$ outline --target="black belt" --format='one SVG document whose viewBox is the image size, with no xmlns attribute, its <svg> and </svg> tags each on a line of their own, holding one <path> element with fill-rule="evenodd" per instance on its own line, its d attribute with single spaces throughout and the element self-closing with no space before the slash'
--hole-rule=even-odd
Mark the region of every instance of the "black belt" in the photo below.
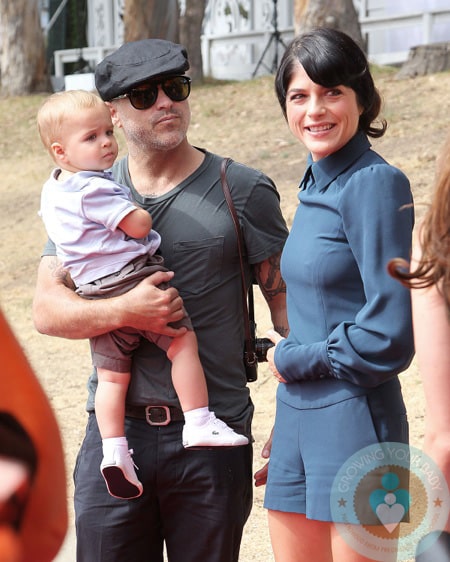
<svg viewBox="0 0 450 562">
<path fill-rule="evenodd" d="M 136 406 L 126 405 L 125 416 L 133 418 L 145 420 L 149 425 L 156 426 L 164 426 L 176 421 L 184 421 L 184 416 L 181 409 L 171 406 L 163 406 L 159 405 L 155 406 Z"/>
</svg>

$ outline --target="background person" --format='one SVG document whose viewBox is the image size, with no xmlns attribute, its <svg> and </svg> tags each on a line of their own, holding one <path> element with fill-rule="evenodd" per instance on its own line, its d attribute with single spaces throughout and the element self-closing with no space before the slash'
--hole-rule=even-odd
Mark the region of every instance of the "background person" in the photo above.
<svg viewBox="0 0 450 562">
<path fill-rule="evenodd" d="M 0 310 L 0 361 L 2 368 L 0 379 L 0 561 L 5 562 L 52 562 L 63 544 L 68 522 L 66 477 L 63 448 L 58 425 L 49 401 L 6 319 Z"/>
<path fill-rule="evenodd" d="M 430 206 L 417 230 L 417 234 L 414 243 L 411 264 L 404 260 L 393 260 L 389 265 L 390 273 L 411 290 L 414 336 L 417 361 L 423 384 L 426 405 L 425 424 L 424 451 L 436 462 L 450 487 L 450 412 L 448 406 L 450 395 L 450 223 L 450 137 L 449 135 L 438 160 L 435 194 Z M 443 534 L 435 533 L 427 539 L 428 545 L 424 542 L 417 557 L 418 562 L 438 562 L 450 560 L 450 518 Z"/>
<path fill-rule="evenodd" d="M 371 149 L 367 136 L 377 138 L 385 134 L 386 122 L 375 124 L 381 104 L 365 55 L 352 39 L 334 29 L 318 29 L 294 39 L 282 57 L 275 81 L 277 95 L 291 132 L 310 150 L 307 169 L 300 185 L 299 206 L 282 256 L 281 269 L 287 288 L 287 304 L 290 332 L 286 340 L 271 332 L 275 347 L 268 351 L 269 365 L 279 381 L 276 416 L 265 497 L 271 539 L 276 562 L 299 562 L 362 561 L 367 559 L 347 545 L 335 527 L 331 511 L 330 496 L 335 476 L 352 454 L 369 445 L 387 441 L 408 443 L 408 428 L 405 408 L 397 375 L 408 367 L 413 355 L 412 327 L 408 292 L 389 276 L 385 266 L 393 256 L 409 257 L 413 224 L 412 197 L 408 179 Z M 264 475 L 256 474 L 257 482 L 261 483 Z"/>
<path fill-rule="evenodd" d="M 190 120 L 189 100 L 177 101 L 169 86 L 171 78 L 182 75 L 190 68 L 184 47 L 164 40 L 151 39 L 125 44 L 99 64 L 96 70 L 96 84 L 102 98 L 109 102 L 114 124 L 123 130 L 129 154 L 112 168 L 115 180 L 130 187 L 134 201 L 149 211 L 161 236 L 161 252 L 169 269 L 175 271 L 174 286 L 162 292 L 157 286 L 172 279 L 171 272 L 158 272 L 121 296 L 99 300 L 81 299 L 72 289 L 69 277 L 56 260 L 54 245 L 48 244 L 39 268 L 33 318 L 41 333 L 83 339 L 126 325 L 175 337 L 180 332 L 168 325 L 183 318 L 183 301 L 198 337 L 200 357 L 206 374 L 211 408 L 236 431 L 250 438 L 253 409 L 243 363 L 244 337 L 238 248 L 232 220 L 221 188 L 220 167 L 223 158 L 191 145 L 186 138 Z M 101 443 L 94 411 L 96 373 L 89 378 L 88 426 L 75 471 L 75 501 L 78 562 L 111 561 L 162 562 L 164 542 L 170 562 L 233 562 L 238 560 L 242 531 L 252 505 L 252 445 L 194 451 L 181 447 L 182 415 L 169 375 L 171 365 L 163 351 L 144 340 L 134 355 L 126 408 L 126 427 L 145 492 L 133 502 L 120 502 L 107 494 L 97 468 L 101 460 Z M 280 210 L 278 193 L 272 181 L 260 172 L 234 162 L 228 167 L 227 178 L 244 235 L 247 256 L 245 262 L 247 282 L 255 275 L 269 305 L 274 326 L 282 334 L 287 333 L 284 286 L 279 271 L 279 257 L 288 232 Z M 144 414 L 155 406 L 165 406 L 170 414 L 165 425 L 153 425 Z"/>
<path fill-rule="evenodd" d="M 40 212 L 50 238 L 55 242 L 58 256 L 76 286 L 77 293 L 87 298 L 103 298 L 123 293 L 148 275 L 163 270 L 163 258 L 157 252 L 160 242 L 160 235 L 152 229 L 151 214 L 132 203 L 129 189 L 116 183 L 104 170 L 111 167 L 117 156 L 118 150 L 109 109 L 95 93 L 80 90 L 54 93 L 41 106 L 37 118 L 41 140 L 57 165 L 42 189 Z M 196 338 L 189 319 L 178 322 L 178 327 L 185 325 L 187 332 L 175 338 L 125 328 L 97 336 L 90 340 L 93 364 L 97 368 L 98 384 L 95 399 L 95 411 L 102 439 L 103 455 L 101 470 L 111 496 L 129 499 L 142 495 L 142 485 L 137 476 L 124 429 L 125 403 L 130 377 L 131 356 L 143 336 L 165 350 L 172 363 L 172 380 L 184 413 L 183 442 L 184 447 L 215 446 L 236 446 L 248 444 L 248 438 L 237 434 L 209 410 L 207 387 L 199 358 Z M 190 85 L 185 81 L 179 81 L 171 86 L 182 97 L 188 95 Z"/>
<path fill-rule="evenodd" d="M 32 487 L 37 467 L 37 458 L 36 449 L 31 438 L 14 416 L 8 412 L 0 411 L 0 558 L 1 562 L 21 562 L 22 558 L 22 546 L 20 536 L 20 530 Z"/>
</svg>

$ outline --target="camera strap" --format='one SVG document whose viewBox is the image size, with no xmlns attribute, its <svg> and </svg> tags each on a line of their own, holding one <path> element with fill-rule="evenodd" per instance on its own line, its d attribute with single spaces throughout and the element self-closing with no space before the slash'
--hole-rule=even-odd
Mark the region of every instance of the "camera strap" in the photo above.
<svg viewBox="0 0 450 562">
<path fill-rule="evenodd" d="M 254 305 L 253 290 L 252 283 L 247 291 L 245 279 L 245 272 L 243 254 L 244 242 L 242 233 L 226 176 L 226 171 L 228 166 L 233 160 L 229 158 L 223 158 L 221 165 L 221 180 L 222 188 L 233 222 L 236 233 L 238 249 L 240 264 L 243 308 L 245 333 L 245 358 L 247 365 L 257 365 L 257 358 L 254 346 L 256 326 L 254 318 Z"/>
</svg>

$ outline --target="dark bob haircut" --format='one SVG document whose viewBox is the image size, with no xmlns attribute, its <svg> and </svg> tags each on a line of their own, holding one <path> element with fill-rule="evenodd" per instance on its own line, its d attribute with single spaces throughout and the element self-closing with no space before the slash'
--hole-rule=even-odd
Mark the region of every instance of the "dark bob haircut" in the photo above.
<svg viewBox="0 0 450 562">
<path fill-rule="evenodd" d="M 328 28 L 318 28 L 294 38 L 288 46 L 281 60 L 275 79 L 275 89 L 283 114 L 286 119 L 286 93 L 298 64 L 302 65 L 310 79 L 315 83 L 327 88 L 332 88 L 341 85 L 348 87 L 355 91 L 358 103 L 363 109 L 359 122 L 359 129 L 369 136 L 376 138 L 381 137 L 386 132 L 387 124 L 385 120 L 381 120 L 377 126 L 371 125 L 377 118 L 381 108 L 381 98 L 375 86 L 365 54 L 352 38 L 339 30 Z"/>
</svg>

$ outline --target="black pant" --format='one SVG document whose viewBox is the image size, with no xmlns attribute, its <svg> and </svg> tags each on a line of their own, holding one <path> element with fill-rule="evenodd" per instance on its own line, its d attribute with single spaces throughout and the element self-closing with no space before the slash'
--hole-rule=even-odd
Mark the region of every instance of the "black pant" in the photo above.
<svg viewBox="0 0 450 562">
<path fill-rule="evenodd" d="M 137 474 L 144 487 L 143 496 L 133 500 L 119 500 L 109 495 L 99 469 L 102 456 L 101 441 L 95 416 L 90 414 L 85 438 L 78 457 L 74 475 L 78 562 L 163 562 L 163 542 L 165 541 L 169 562 L 237 562 L 243 528 L 251 509 L 252 499 L 252 446 L 191 450 L 183 448 L 181 433 L 183 422 L 174 422 L 166 426 L 157 427 L 148 425 L 146 421 L 126 418 L 126 429 L 129 445 L 134 451 L 133 459 L 138 467 Z"/>
</svg>

